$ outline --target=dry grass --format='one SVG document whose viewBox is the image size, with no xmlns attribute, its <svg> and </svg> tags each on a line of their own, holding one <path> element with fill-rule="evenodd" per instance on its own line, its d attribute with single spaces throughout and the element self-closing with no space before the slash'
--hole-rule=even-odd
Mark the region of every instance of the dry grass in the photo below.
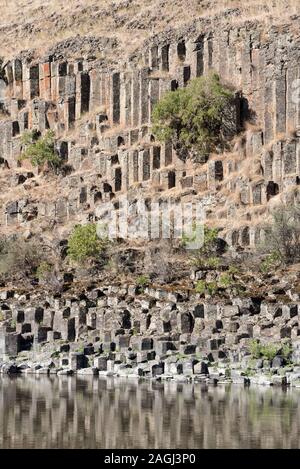
<svg viewBox="0 0 300 469">
<path fill-rule="evenodd" d="M 240 21 L 249 20 L 259 20 L 267 24 L 274 23 L 281 23 L 289 19 L 292 15 L 300 14 L 300 2 L 296 0 L 270 0 L 266 1 L 246 0 L 178 0 L 169 1 L 163 0 L 97 0 L 73 0 L 66 2 L 55 0 L 0 0 L 1 14 L 0 26 L 1 54 L 7 57 L 15 55 L 21 50 L 37 48 L 39 52 L 43 52 L 50 46 L 58 42 L 75 36 L 116 37 L 125 47 L 126 53 L 131 53 L 140 46 L 142 41 L 154 33 L 158 33 L 169 27 L 180 27 L 198 18 L 220 15 L 227 9 L 236 9 L 229 20 L 234 24 Z"/>
</svg>

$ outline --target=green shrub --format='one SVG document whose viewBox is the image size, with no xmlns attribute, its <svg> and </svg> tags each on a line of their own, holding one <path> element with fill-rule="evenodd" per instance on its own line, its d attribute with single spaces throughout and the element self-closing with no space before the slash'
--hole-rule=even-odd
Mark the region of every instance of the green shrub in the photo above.
<svg viewBox="0 0 300 469">
<path fill-rule="evenodd" d="M 68 248 L 67 250 L 69 258 L 73 261 L 77 262 L 81 262 L 88 259 L 93 260 L 97 260 L 100 256 L 105 250 L 107 246 L 107 240 L 99 238 L 97 232 L 97 228 L 96 224 L 88 224 L 84 225 L 76 225 L 68 241 Z"/>
<path fill-rule="evenodd" d="M 47 277 L 51 272 L 53 268 L 47 261 L 42 261 L 39 265 L 36 271 L 36 275 L 39 280 L 43 280 L 47 278 Z"/>
<path fill-rule="evenodd" d="M 263 357 L 269 360 L 272 360 L 278 353 L 279 349 L 278 345 L 274 344 L 269 344 L 261 346 L 261 353 Z"/>
<path fill-rule="evenodd" d="M 42 247 L 38 241 L 30 240 L 27 241 L 20 237 L 16 237 L 12 238 L 2 238 L 0 242 L 0 274 L 4 276 L 13 276 L 22 274 L 22 276 L 30 275 L 36 272 L 37 267 L 41 263 L 44 252 Z"/>
<path fill-rule="evenodd" d="M 274 272 L 275 269 L 280 266 L 281 262 L 282 262 L 282 258 L 279 252 L 275 251 L 266 256 L 266 257 L 261 263 L 260 268 L 261 272 L 265 273 Z"/>
<path fill-rule="evenodd" d="M 207 282 L 204 280 L 198 280 L 195 287 L 195 292 L 202 295 L 205 294 L 212 296 L 217 293 L 218 289 L 218 285 L 216 281 Z"/>
<path fill-rule="evenodd" d="M 192 229 L 187 232 L 184 231 L 180 243 L 181 247 L 187 248 L 188 249 L 192 251 L 190 252 L 194 252 L 198 249 L 199 245 L 201 246 L 204 239 L 204 227 L 202 224 L 198 224 L 195 222 L 193 222 L 192 227 Z"/>
<path fill-rule="evenodd" d="M 220 265 L 220 259 L 217 257 L 209 257 L 206 261 L 206 266 L 210 268 L 217 269 Z"/>
<path fill-rule="evenodd" d="M 232 275 L 236 275 L 240 274 L 240 269 L 238 267 L 234 266 L 229 266 L 228 271 L 229 274 Z"/>
<path fill-rule="evenodd" d="M 286 263 L 286 264 L 298 262 L 300 259 L 300 210 L 299 205 L 285 204 L 281 204 L 272 214 L 273 219 L 269 224 L 264 227 L 265 231 L 265 242 L 261 247 L 264 253 L 268 254 L 268 256 L 264 262 L 262 268 L 265 269 L 277 267 L 281 263 Z"/>
<path fill-rule="evenodd" d="M 55 150 L 55 142 L 54 138 L 55 136 L 54 132 L 49 130 L 44 135 L 40 137 L 38 133 L 33 131 L 31 132 L 25 132 L 22 137 L 22 142 L 24 149 L 22 153 L 20 158 L 21 160 L 26 159 L 30 160 L 32 165 L 40 168 L 45 166 L 46 163 L 52 170 L 56 169 L 61 165 L 62 161 Z"/>
<path fill-rule="evenodd" d="M 204 230 L 203 243 L 200 249 L 195 252 L 193 256 L 193 264 L 197 267 L 211 267 L 215 268 L 219 267 L 220 261 L 220 257 L 218 254 L 218 229 L 214 228 L 210 228 L 204 225 Z"/>
<path fill-rule="evenodd" d="M 186 247 L 189 243 L 193 243 L 196 239 L 196 229 L 194 225 L 192 231 L 192 232 L 188 234 L 185 231 L 183 234 L 181 240 L 181 245 L 182 247 Z"/>
<path fill-rule="evenodd" d="M 76 350 L 77 353 L 84 353 L 84 346 L 85 345 L 81 344 L 80 345 Z"/>
<path fill-rule="evenodd" d="M 219 288 L 235 288 L 240 294 L 242 291 L 242 286 L 233 279 L 232 275 L 228 272 L 224 272 L 219 277 L 218 281 L 212 281 L 200 280 L 196 282 L 195 289 L 196 293 L 203 294 L 208 294 L 211 296 L 215 295 L 218 291 Z"/>
<path fill-rule="evenodd" d="M 232 286 L 233 286 L 234 282 L 232 277 L 233 276 L 226 272 L 221 275 L 219 281 L 219 285 L 223 288 L 228 288 Z"/>
<path fill-rule="evenodd" d="M 198 281 L 197 282 L 195 288 L 196 293 L 201 294 L 205 294 L 206 290 L 206 282 L 204 280 L 200 280 Z"/>
<path fill-rule="evenodd" d="M 171 141 L 177 150 L 190 151 L 196 152 L 206 156 L 218 146 L 224 147 L 225 141 L 224 130 L 226 125 L 228 125 L 229 108 L 233 100 L 233 92 L 221 84 L 219 77 L 215 72 L 208 75 L 193 79 L 185 88 L 181 88 L 174 91 L 167 92 L 163 97 L 155 106 L 152 114 L 153 134 L 161 141 Z"/>
<path fill-rule="evenodd" d="M 246 369 L 243 374 L 243 376 L 248 377 L 255 376 L 255 371 L 249 367 L 247 368 Z"/>
<path fill-rule="evenodd" d="M 289 343 L 285 343 L 284 345 L 283 343 L 281 350 L 281 354 L 285 359 L 289 361 L 291 357 L 293 350 L 292 345 Z"/>
<path fill-rule="evenodd" d="M 211 296 L 215 295 L 217 293 L 218 289 L 218 285 L 216 281 L 210 281 L 212 282 L 208 282 L 206 286 L 208 294 Z"/>
<path fill-rule="evenodd" d="M 257 359 L 260 358 L 264 358 L 269 360 L 273 360 L 273 359 L 278 353 L 280 349 L 280 345 L 272 344 L 264 344 L 266 345 L 261 344 L 256 340 L 252 340 L 250 343 L 250 352 L 252 357 Z"/>
<path fill-rule="evenodd" d="M 147 286 L 149 284 L 150 280 L 148 276 L 146 275 L 143 275 L 139 276 L 136 280 L 136 282 L 137 286 L 142 287 Z"/>
<path fill-rule="evenodd" d="M 16 320 L 11 320 L 10 323 L 10 327 L 12 328 L 16 328 Z"/>
<path fill-rule="evenodd" d="M 261 347 L 260 343 L 256 340 L 251 340 L 250 343 L 250 347 L 249 345 L 250 351 L 250 355 L 251 353 L 252 358 L 257 359 L 261 358 Z"/>
</svg>

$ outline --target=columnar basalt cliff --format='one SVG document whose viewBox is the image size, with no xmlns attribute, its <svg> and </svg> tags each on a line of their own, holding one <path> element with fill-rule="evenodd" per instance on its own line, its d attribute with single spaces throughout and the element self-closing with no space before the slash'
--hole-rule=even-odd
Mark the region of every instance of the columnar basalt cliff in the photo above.
<svg viewBox="0 0 300 469">
<path fill-rule="evenodd" d="M 80 293 L 53 296 L 42 293 L 22 294 L 11 291 L 1 292 L 2 310 L 7 318 L 0 330 L 0 351 L 5 362 L 0 368 L 1 372 L 16 372 L 46 374 L 52 373 L 65 374 L 97 374 L 126 376 L 189 379 L 193 378 L 216 383 L 220 380 L 247 384 L 251 379 L 253 383 L 299 385 L 299 372 L 300 350 L 298 318 L 300 313 L 299 302 L 279 303 L 269 303 L 259 298 L 235 298 L 230 302 L 202 301 L 198 295 L 188 291 L 179 293 L 166 288 L 148 287 L 142 290 L 133 285 L 91 287 Z M 292 358 L 294 365 L 290 365 L 286 358 L 279 356 L 269 360 L 255 359 L 249 355 L 249 341 L 258 339 L 266 342 L 271 339 L 277 343 L 293 339 Z M 8 362 L 9 357 L 17 357 L 17 363 Z M 251 369 L 254 373 L 251 377 L 244 372 Z M 278 376 L 278 368 L 286 366 L 284 370 Z"/>
<path fill-rule="evenodd" d="M 263 224 L 272 206 L 278 202 L 299 203 L 300 165 L 300 40 L 297 34 L 297 19 L 281 27 L 273 27 L 250 21 L 233 26 L 218 18 L 214 20 L 197 20 L 186 28 L 168 30 L 145 41 L 139 52 L 119 59 L 118 66 L 105 56 L 105 50 L 112 54 L 117 45 L 113 40 L 102 41 L 104 58 L 98 59 L 91 55 L 72 59 L 61 43 L 42 58 L 29 51 L 4 64 L 2 71 L 4 95 L 0 125 L 0 219 L 2 234 L 22 233 L 27 239 L 39 236 L 52 241 L 62 241 L 76 223 L 99 221 L 104 202 L 112 202 L 117 211 L 121 195 L 125 195 L 131 204 L 138 196 L 158 203 L 185 201 L 199 202 L 206 211 L 207 223 L 220 228 L 220 236 L 233 248 L 250 250 L 262 241 L 264 234 Z M 297 362 L 297 338 L 299 334 L 299 291 L 285 284 L 277 293 L 286 296 L 283 300 L 271 294 L 268 298 L 253 295 L 243 299 L 236 297 L 224 302 L 202 300 L 195 292 L 177 288 L 172 290 L 150 287 L 136 291 L 136 286 L 112 284 L 70 294 L 21 293 L 3 288 L 1 301 L 4 323 L 1 332 L 0 351 L 5 356 L 15 356 L 22 351 L 40 352 L 40 344 L 46 343 L 61 354 L 61 371 L 85 367 L 78 362 L 95 353 L 95 368 L 107 371 L 132 369 L 138 375 L 176 374 L 207 373 L 207 362 L 222 359 L 241 360 L 251 339 L 294 340 L 294 355 Z M 151 131 L 151 112 L 166 91 L 186 86 L 191 79 L 207 74 L 211 70 L 217 71 L 223 83 L 235 89 L 236 105 L 232 107 L 230 149 L 213 154 L 201 164 L 192 158 L 182 159 L 170 144 L 156 141 Z M 57 150 L 64 165 L 60 175 L 43 174 L 21 159 L 23 132 L 34 129 L 42 134 L 48 129 L 54 130 Z M 78 343 L 83 344 L 86 352 L 78 353 Z M 194 357 L 180 361 L 178 354 Z M 44 369 L 51 371 L 49 363 Z"/>
<path fill-rule="evenodd" d="M 293 26 L 266 30 L 258 24 L 247 24 L 238 28 L 221 29 L 205 21 L 188 29 L 153 38 L 152 44 L 146 44 L 141 54 L 132 58 L 117 70 L 91 58 L 68 61 L 54 54 L 44 59 L 18 58 L 4 66 L 5 78 L 7 83 L 5 109 L 8 114 L 1 122 L 2 208 L 2 225 L 8 227 L 34 230 L 36 225 L 47 227 L 54 219 L 59 225 L 86 219 L 95 219 L 95 208 L 104 201 L 117 200 L 120 194 L 126 193 L 134 198 L 137 189 L 156 200 L 190 198 L 213 201 L 215 208 L 209 216 L 216 219 L 230 243 L 253 245 L 260 236 L 259 221 L 263 212 L 267 212 L 273 197 L 278 195 L 292 199 L 298 197 L 299 167 L 299 119 L 298 80 L 299 41 L 293 32 Z M 203 165 L 179 159 L 170 145 L 156 142 L 151 134 L 151 111 L 165 91 L 183 86 L 192 78 L 206 73 L 211 69 L 217 70 L 224 82 L 230 84 L 240 93 L 239 108 L 236 113 L 236 131 L 243 131 L 230 152 L 213 156 Z M 35 129 L 42 132 L 49 128 L 55 130 L 60 156 L 73 170 L 67 177 L 45 182 L 34 172 L 18 162 L 21 149 L 20 135 L 27 129 Z M 233 220 L 238 220 L 239 228 L 232 231 Z M 248 121 L 254 124 L 246 131 L 242 130 Z"/>
</svg>

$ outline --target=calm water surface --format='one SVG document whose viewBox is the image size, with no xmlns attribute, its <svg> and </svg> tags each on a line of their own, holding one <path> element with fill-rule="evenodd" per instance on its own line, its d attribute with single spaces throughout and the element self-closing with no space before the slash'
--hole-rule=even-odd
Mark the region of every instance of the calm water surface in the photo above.
<svg viewBox="0 0 300 469">
<path fill-rule="evenodd" d="M 245 389 L 239 386 L 209 387 L 198 384 L 178 384 L 170 382 L 164 383 L 116 379 L 97 379 L 89 377 L 77 378 L 59 377 L 0 377 L 0 448 L 266 448 L 300 448 L 300 390 L 286 390 L 258 387 Z"/>
</svg>

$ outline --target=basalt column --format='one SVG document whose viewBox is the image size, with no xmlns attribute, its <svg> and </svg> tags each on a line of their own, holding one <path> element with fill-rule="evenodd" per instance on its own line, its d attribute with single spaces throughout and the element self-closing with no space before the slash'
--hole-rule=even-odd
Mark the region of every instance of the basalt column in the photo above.
<svg viewBox="0 0 300 469">
<path fill-rule="evenodd" d="M 141 100 L 140 104 L 141 108 L 140 119 L 140 123 L 141 125 L 150 123 L 149 122 L 149 68 L 145 68 L 141 70 L 140 75 L 140 90 Z"/>
<path fill-rule="evenodd" d="M 21 60 L 18 59 L 14 61 L 14 89 L 13 93 L 14 97 L 18 100 L 22 100 L 23 98 L 23 68 Z"/>
<path fill-rule="evenodd" d="M 129 127 L 131 126 L 132 106 L 132 75 L 129 71 L 129 73 L 125 73 L 121 75 L 120 92 L 120 122 L 122 126 Z"/>
<path fill-rule="evenodd" d="M 81 114 L 83 114 L 87 112 L 89 112 L 90 106 L 90 78 L 89 73 L 85 72 L 81 74 L 80 88 L 81 98 L 80 104 L 81 108 Z"/>
<path fill-rule="evenodd" d="M 112 101 L 111 105 L 112 109 L 112 120 L 113 124 L 119 124 L 120 122 L 120 73 L 113 73 L 112 78 L 112 95 L 111 97 Z"/>
<path fill-rule="evenodd" d="M 132 106 L 132 124 L 135 128 L 139 125 L 140 115 L 140 72 L 135 71 L 133 74 L 132 81 L 132 100 L 131 98 Z"/>
<path fill-rule="evenodd" d="M 69 129 L 73 128 L 74 126 L 75 121 L 76 117 L 76 78 L 74 74 L 70 74 L 67 77 L 66 82 L 66 86 L 65 109 L 65 118 L 66 128 Z"/>
</svg>

